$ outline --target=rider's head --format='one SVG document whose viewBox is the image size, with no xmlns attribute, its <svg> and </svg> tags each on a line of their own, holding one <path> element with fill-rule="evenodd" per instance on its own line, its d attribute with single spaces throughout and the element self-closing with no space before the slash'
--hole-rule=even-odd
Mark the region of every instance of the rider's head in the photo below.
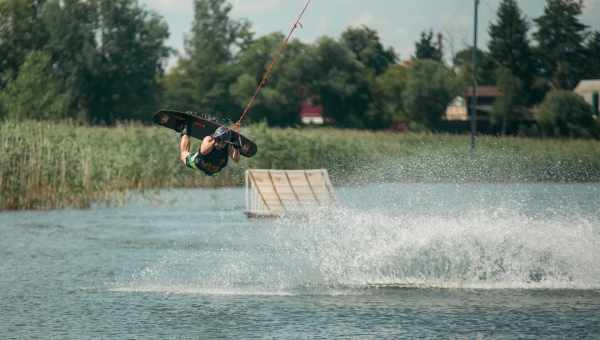
<svg viewBox="0 0 600 340">
<path fill-rule="evenodd" d="M 225 142 L 230 140 L 231 138 L 231 131 L 227 128 L 223 126 L 217 128 L 213 134 L 212 136 L 215 140 L 217 147 L 221 148 L 225 146 Z"/>
</svg>

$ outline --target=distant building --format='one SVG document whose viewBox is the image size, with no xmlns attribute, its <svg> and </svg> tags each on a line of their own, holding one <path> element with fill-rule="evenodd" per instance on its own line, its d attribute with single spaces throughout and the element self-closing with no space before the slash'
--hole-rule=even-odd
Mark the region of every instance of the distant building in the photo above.
<svg viewBox="0 0 600 340">
<path fill-rule="evenodd" d="M 467 87 L 463 95 L 455 98 L 448 106 L 445 113 L 445 119 L 449 121 L 465 121 L 469 120 L 469 112 L 473 98 L 473 87 Z M 487 117 L 492 112 L 495 101 L 500 97 L 504 95 L 502 93 L 496 86 L 479 86 L 477 89 L 477 110 L 478 118 Z"/>
<path fill-rule="evenodd" d="M 303 124 L 311 124 L 322 125 L 324 122 L 323 111 L 323 107 L 319 105 L 314 105 L 311 99 L 307 99 L 301 104 L 300 111 L 300 117 Z"/>
<path fill-rule="evenodd" d="M 493 111 L 493 107 L 495 102 L 498 98 L 503 96 L 502 92 L 498 88 L 494 86 L 478 86 L 477 89 L 477 108 L 476 106 L 478 116 L 488 116 Z M 473 87 L 468 87 L 465 91 L 464 95 L 466 99 L 466 103 L 467 107 L 471 107 L 474 98 Z"/>
<path fill-rule="evenodd" d="M 469 120 L 469 116 L 467 107 L 465 101 L 464 97 L 460 96 L 454 99 L 447 107 L 445 115 L 445 119 L 449 121 L 464 121 Z"/>
<path fill-rule="evenodd" d="M 600 97 L 600 79 L 596 80 L 584 80 L 580 81 L 578 85 L 575 89 L 574 92 L 583 97 L 592 107 L 596 115 L 599 115 Z"/>
</svg>

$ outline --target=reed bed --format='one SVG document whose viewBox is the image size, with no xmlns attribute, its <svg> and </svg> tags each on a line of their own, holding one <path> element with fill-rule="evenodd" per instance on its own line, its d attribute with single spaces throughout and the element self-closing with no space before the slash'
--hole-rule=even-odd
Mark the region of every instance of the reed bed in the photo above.
<svg viewBox="0 0 600 340">
<path fill-rule="evenodd" d="M 332 129 L 269 129 L 264 126 L 254 126 L 250 130 L 261 149 L 259 155 L 250 163 L 250 167 L 292 169 L 327 168 L 337 184 L 359 184 L 377 182 L 463 182 L 467 181 L 504 182 L 538 182 L 542 181 L 563 182 L 587 182 L 600 181 L 600 142 L 592 140 L 540 139 L 505 137 L 481 137 L 477 139 L 477 148 L 473 155 L 470 151 L 470 141 L 468 136 L 441 134 L 402 134 Z"/>
<path fill-rule="evenodd" d="M 210 179 L 183 169 L 178 160 L 178 140 L 175 133 L 169 134 L 162 130 L 131 124 L 111 128 L 101 127 L 85 127 L 67 123 L 25 122 L 3 122 L 0 127 L 0 209 L 42 209 L 66 207 L 88 207 L 91 202 L 115 198 L 115 193 L 154 188 L 192 186 L 222 186 L 241 181 L 227 171 L 221 176 Z"/>
<path fill-rule="evenodd" d="M 600 142 L 579 140 L 551 140 L 487 137 L 478 139 L 478 148 L 474 157 L 470 157 L 468 136 L 421 134 L 399 134 L 331 129 L 273 129 L 261 124 L 248 127 L 243 131 L 257 142 L 259 149 L 257 156 L 232 165 L 216 177 L 207 177 L 199 172 L 184 168 L 178 159 L 178 135 L 170 130 L 138 124 L 126 124 L 113 127 L 86 127 L 67 122 L 5 122 L 0 123 L 0 209 L 44 209 L 68 207 L 88 207 L 92 202 L 113 200 L 120 193 L 170 187 L 216 187 L 242 185 L 244 170 L 248 168 L 300 169 L 327 168 L 336 185 L 351 185 L 377 182 L 420 181 L 460 182 L 465 181 L 532 181 L 587 182 L 600 180 Z"/>
</svg>

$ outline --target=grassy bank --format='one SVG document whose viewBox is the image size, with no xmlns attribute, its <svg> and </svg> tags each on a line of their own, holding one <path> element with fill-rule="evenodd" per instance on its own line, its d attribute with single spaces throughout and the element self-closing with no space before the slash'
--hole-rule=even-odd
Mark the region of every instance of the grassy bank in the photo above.
<svg viewBox="0 0 600 340">
<path fill-rule="evenodd" d="M 252 137 L 260 147 L 256 157 L 227 168 L 221 175 L 211 178 L 183 167 L 178 160 L 178 139 L 175 133 L 164 128 L 127 125 L 112 128 L 75 126 L 68 123 L 16 122 L 2 122 L 0 126 L 0 209 L 75 207 L 86 207 L 93 201 L 112 198 L 115 192 L 165 187 L 183 187 L 240 185 L 243 180 L 243 173 L 246 168 L 272 168 L 289 169 L 328 168 L 335 184 L 356 184 L 391 181 L 600 181 L 600 142 L 575 140 L 542 140 L 488 137 L 479 139 L 476 157 L 469 157 L 469 137 L 425 134 L 409 134 L 403 135 L 330 129 L 271 129 L 261 125 L 245 128 L 244 133 Z"/>
</svg>

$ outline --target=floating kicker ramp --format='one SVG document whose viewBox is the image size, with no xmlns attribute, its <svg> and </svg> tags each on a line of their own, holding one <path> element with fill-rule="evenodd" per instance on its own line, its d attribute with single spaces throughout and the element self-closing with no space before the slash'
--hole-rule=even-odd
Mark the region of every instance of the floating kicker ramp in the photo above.
<svg viewBox="0 0 600 340">
<path fill-rule="evenodd" d="M 246 216 L 251 217 L 276 217 L 288 214 L 303 214 L 320 207 L 332 205 L 335 203 L 335 194 L 327 170 L 323 169 L 315 170 L 270 170 L 250 169 L 245 172 L 246 200 Z"/>
</svg>

